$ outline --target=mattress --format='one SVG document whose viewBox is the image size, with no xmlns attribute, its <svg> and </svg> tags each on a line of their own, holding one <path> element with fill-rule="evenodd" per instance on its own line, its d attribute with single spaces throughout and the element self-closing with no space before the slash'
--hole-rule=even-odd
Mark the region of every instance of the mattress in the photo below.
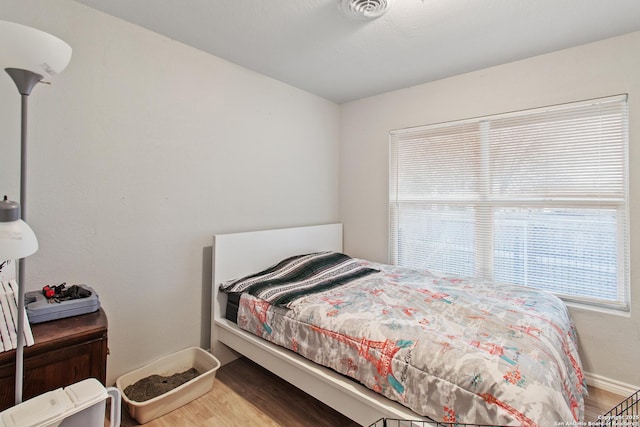
<svg viewBox="0 0 640 427">
<path fill-rule="evenodd" d="M 240 293 L 229 293 L 227 299 L 225 315 L 225 318 L 237 324 L 237 319 L 240 301 L 242 294 Z"/>
<path fill-rule="evenodd" d="M 424 270 L 410 269 L 356 260 L 358 264 L 376 272 L 338 287 L 301 297 L 287 307 L 279 306 L 246 292 L 233 298 L 237 300 L 237 324 L 241 328 L 351 378 L 422 415 L 438 421 L 482 424 L 543 426 L 574 423 L 583 419 L 586 386 L 577 350 L 576 334 L 563 302 L 551 294 L 524 287 L 440 276 Z"/>
</svg>

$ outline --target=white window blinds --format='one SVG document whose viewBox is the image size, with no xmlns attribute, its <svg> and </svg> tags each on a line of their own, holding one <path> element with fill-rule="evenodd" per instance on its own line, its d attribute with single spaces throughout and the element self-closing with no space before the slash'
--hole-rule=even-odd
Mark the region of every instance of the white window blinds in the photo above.
<svg viewBox="0 0 640 427">
<path fill-rule="evenodd" d="M 628 275 L 627 173 L 628 131 L 627 95 L 600 99 L 455 122 L 392 131 L 390 137 L 390 169 L 389 214 L 390 261 L 394 264 L 424 268 L 446 273 L 524 285 L 551 291 L 569 300 L 628 310 Z"/>
</svg>

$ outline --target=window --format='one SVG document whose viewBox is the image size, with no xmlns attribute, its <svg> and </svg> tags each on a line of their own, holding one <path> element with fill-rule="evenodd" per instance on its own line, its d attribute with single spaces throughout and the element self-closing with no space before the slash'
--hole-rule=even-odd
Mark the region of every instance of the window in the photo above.
<svg viewBox="0 0 640 427">
<path fill-rule="evenodd" d="M 392 131 L 390 135 L 389 245 L 391 264 L 423 268 L 439 272 L 523 285 L 550 291 L 570 301 L 628 310 L 629 299 L 627 175 L 628 129 L 627 95 L 613 97 L 447 123 Z"/>
</svg>

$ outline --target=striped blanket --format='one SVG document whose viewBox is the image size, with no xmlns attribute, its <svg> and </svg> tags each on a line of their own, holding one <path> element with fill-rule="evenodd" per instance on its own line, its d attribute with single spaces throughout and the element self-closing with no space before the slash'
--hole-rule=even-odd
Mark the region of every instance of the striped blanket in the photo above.
<svg viewBox="0 0 640 427">
<path fill-rule="evenodd" d="M 220 289 L 227 293 L 241 293 L 246 292 L 271 304 L 290 309 L 296 301 L 305 296 L 318 293 L 351 283 L 358 279 L 378 272 L 378 270 L 365 267 L 350 257 L 341 253 L 333 252 L 321 252 L 290 257 L 265 270 L 236 280 L 232 280 L 221 285 Z"/>
</svg>

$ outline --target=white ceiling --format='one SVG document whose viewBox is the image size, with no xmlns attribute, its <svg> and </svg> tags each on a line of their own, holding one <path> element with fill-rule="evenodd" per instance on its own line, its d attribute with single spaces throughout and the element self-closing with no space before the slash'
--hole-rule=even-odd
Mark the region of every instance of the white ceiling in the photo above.
<svg viewBox="0 0 640 427">
<path fill-rule="evenodd" d="M 385 15 L 373 21 L 354 20 L 343 14 L 334 0 L 75 0 L 82 3 L 291 85 L 340 103 L 516 60 L 634 31 L 640 30 L 640 0 L 389 0 L 392 6 Z"/>
</svg>

